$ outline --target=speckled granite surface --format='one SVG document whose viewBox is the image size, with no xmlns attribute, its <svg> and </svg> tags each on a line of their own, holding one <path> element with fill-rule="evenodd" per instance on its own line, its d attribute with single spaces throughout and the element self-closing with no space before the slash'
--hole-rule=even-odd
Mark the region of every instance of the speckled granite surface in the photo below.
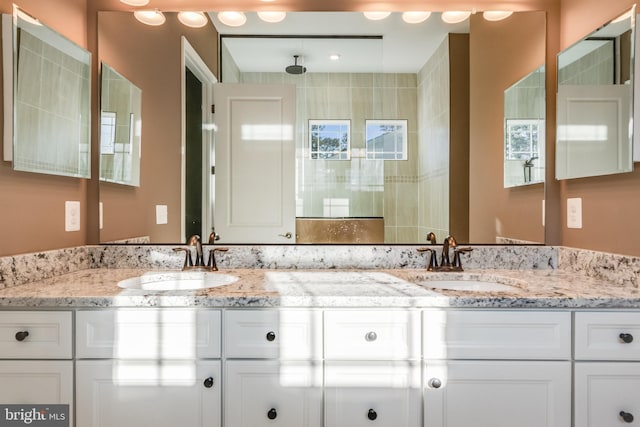
<svg viewBox="0 0 640 427">
<path fill-rule="evenodd" d="M 414 246 L 233 246 L 218 258 L 221 272 L 237 275 L 240 279 L 232 284 L 199 291 L 144 291 L 118 288 L 117 282 L 154 270 L 180 270 L 184 255 L 174 253 L 171 245 L 144 246 L 106 245 L 91 246 L 0 258 L 0 302 L 0 306 L 13 307 L 199 306 L 206 307 L 340 306 L 381 307 L 580 308 L 640 308 L 639 258 L 566 248 L 539 246 L 474 246 L 472 252 L 463 256 L 464 273 L 426 273 L 426 255 L 419 254 Z M 508 292 L 479 292 L 432 289 L 418 284 L 429 280 L 453 279 L 493 281 L 513 286 Z"/>
</svg>

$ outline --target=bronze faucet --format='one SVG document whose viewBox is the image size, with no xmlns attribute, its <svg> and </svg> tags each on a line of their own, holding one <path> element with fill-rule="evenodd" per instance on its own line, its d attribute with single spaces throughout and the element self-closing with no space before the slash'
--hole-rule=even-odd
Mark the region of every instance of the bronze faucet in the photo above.
<svg viewBox="0 0 640 427">
<path fill-rule="evenodd" d="M 187 246 L 196 246 L 196 260 L 193 262 L 191 251 L 189 248 L 174 248 L 174 252 L 185 251 L 185 259 L 182 270 L 193 270 L 214 271 L 218 271 L 217 264 L 215 258 L 215 252 L 224 252 L 228 251 L 228 248 L 216 248 L 212 247 L 209 252 L 208 262 L 205 266 L 204 253 L 200 235 L 192 235 L 187 242 Z M 213 242 L 215 241 L 215 233 L 212 232 L 208 242 L 213 246 Z"/>
<path fill-rule="evenodd" d="M 422 247 L 417 249 L 418 252 L 429 252 L 430 254 L 427 269 L 429 271 L 439 271 L 450 272 L 454 271 L 458 272 L 463 271 L 460 257 L 460 253 L 467 253 L 473 250 L 473 249 L 469 247 L 459 248 L 454 236 L 448 235 L 443 242 L 440 265 L 438 265 L 436 257 L 436 250 L 431 248 Z M 450 251 L 453 250 L 453 262 L 451 262 Z"/>
</svg>

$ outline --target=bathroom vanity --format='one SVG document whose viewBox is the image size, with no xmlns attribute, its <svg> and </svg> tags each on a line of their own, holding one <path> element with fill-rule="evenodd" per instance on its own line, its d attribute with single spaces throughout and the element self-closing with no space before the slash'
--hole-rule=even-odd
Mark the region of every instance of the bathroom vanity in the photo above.
<svg viewBox="0 0 640 427">
<path fill-rule="evenodd" d="M 194 291 L 149 291 L 118 288 L 117 282 L 146 272 L 138 269 L 93 269 L 80 271 L 0 291 L 1 377 L 3 402 L 70 403 L 74 426 L 132 426 L 150 422 L 155 425 L 250 426 L 532 426 L 610 425 L 631 423 L 640 413 L 640 344 L 640 300 L 627 290 L 596 280 L 556 270 L 476 270 L 449 276 L 459 280 L 500 280 L 512 287 L 510 291 L 466 291 L 429 288 L 413 284 L 441 276 L 418 269 L 329 271 L 234 269 L 223 271 L 239 279 L 227 285 Z"/>
</svg>

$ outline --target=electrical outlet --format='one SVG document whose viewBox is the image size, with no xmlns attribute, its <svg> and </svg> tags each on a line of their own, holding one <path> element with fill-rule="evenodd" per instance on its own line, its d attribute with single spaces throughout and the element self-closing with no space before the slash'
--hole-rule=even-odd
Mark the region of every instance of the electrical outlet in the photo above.
<svg viewBox="0 0 640 427">
<path fill-rule="evenodd" d="M 580 229 L 582 228 L 582 198 L 567 198 L 567 228 Z"/>
<path fill-rule="evenodd" d="M 99 229 L 102 230 L 103 228 L 103 222 L 104 218 L 103 211 L 103 202 L 99 202 Z"/>
<path fill-rule="evenodd" d="M 160 225 L 169 223 L 168 222 L 168 212 L 167 205 L 156 205 L 156 224 Z"/>
<path fill-rule="evenodd" d="M 65 231 L 68 232 L 79 231 L 81 222 L 80 213 L 80 208 L 81 206 L 79 201 L 65 201 Z"/>
</svg>

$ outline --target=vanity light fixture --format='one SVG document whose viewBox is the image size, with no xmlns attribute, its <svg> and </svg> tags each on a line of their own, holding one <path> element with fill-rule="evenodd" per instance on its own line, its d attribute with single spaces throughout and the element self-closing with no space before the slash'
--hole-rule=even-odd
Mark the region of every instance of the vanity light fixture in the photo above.
<svg viewBox="0 0 640 427">
<path fill-rule="evenodd" d="M 402 13 L 402 18 L 406 23 L 413 24 L 417 24 L 425 21 L 431 16 L 431 12 L 425 11 L 408 11 Z"/>
<path fill-rule="evenodd" d="M 372 11 L 365 11 L 363 13 L 366 18 L 370 20 L 381 20 L 387 18 L 391 13 L 392 12 Z"/>
<path fill-rule="evenodd" d="M 272 11 L 260 11 L 258 12 L 257 13 L 258 17 L 262 20 L 269 23 L 275 23 L 280 22 L 285 19 L 286 15 L 286 12 Z"/>
<path fill-rule="evenodd" d="M 247 19 L 245 14 L 243 12 L 229 11 L 222 11 L 217 14 L 218 18 L 222 24 L 233 27 L 237 27 L 241 26 L 245 24 Z"/>
<path fill-rule="evenodd" d="M 146 6 L 149 2 L 149 0 L 120 0 L 120 2 L 131 6 Z"/>
<path fill-rule="evenodd" d="M 154 26 L 158 26 L 163 24 L 166 20 L 164 15 L 161 11 L 157 10 L 135 11 L 133 16 L 139 21 L 147 25 Z"/>
<path fill-rule="evenodd" d="M 207 18 L 203 12 L 195 11 L 179 11 L 177 17 L 179 21 L 186 26 L 194 28 L 200 28 L 205 26 L 208 22 Z"/>
<path fill-rule="evenodd" d="M 503 20 L 509 17 L 513 14 L 513 11 L 484 11 L 483 14 L 484 19 L 488 21 L 498 21 Z"/>
<path fill-rule="evenodd" d="M 442 21 L 449 24 L 453 24 L 460 23 L 468 19 L 471 14 L 471 11 L 447 11 L 443 12 L 441 17 Z"/>
</svg>

